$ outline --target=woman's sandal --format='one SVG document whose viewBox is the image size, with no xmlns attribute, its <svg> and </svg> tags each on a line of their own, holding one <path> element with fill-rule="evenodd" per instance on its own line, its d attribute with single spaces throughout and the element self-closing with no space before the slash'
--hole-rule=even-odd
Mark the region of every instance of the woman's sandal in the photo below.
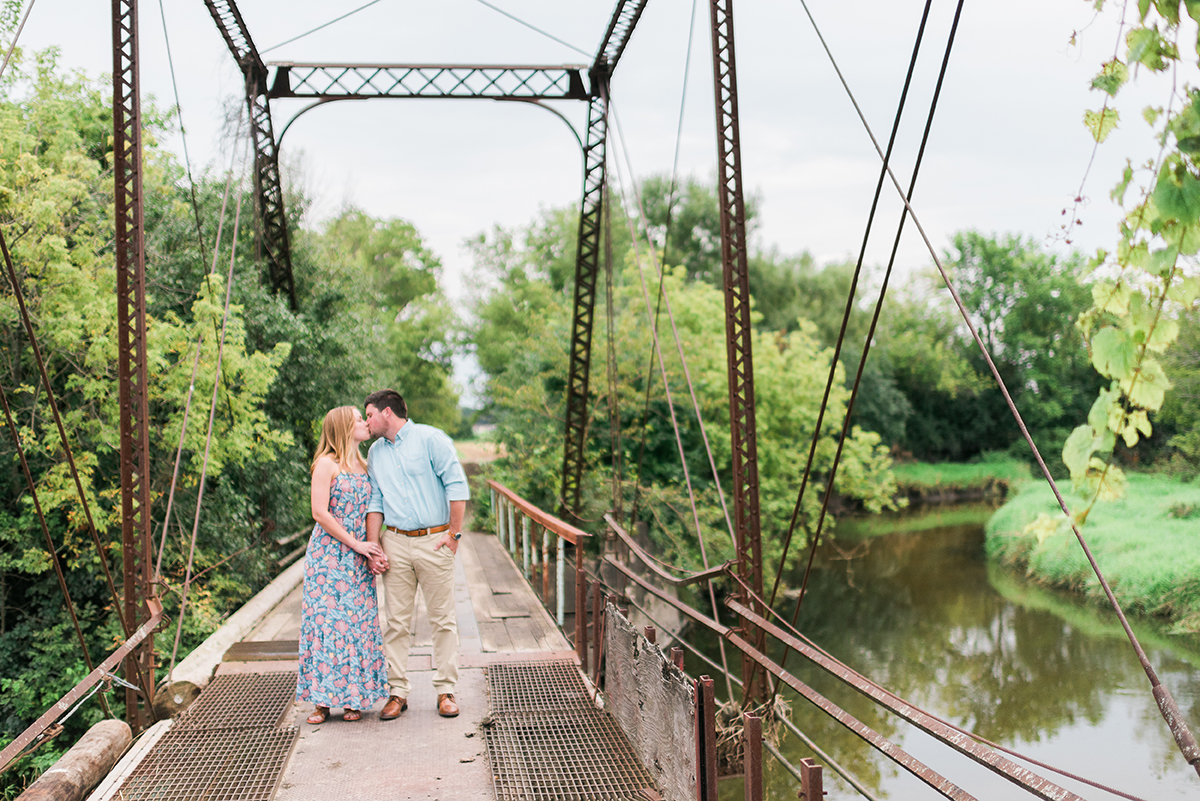
<svg viewBox="0 0 1200 801">
<path fill-rule="evenodd" d="M 352 722 L 360 720 L 362 716 L 361 712 L 357 710 L 347 708 L 344 710 L 343 721 L 348 722 Z"/>
<path fill-rule="evenodd" d="M 306 720 L 307 723 L 311 725 L 319 725 L 323 723 L 327 720 L 329 713 L 329 707 L 316 706 L 314 711 Z"/>
</svg>

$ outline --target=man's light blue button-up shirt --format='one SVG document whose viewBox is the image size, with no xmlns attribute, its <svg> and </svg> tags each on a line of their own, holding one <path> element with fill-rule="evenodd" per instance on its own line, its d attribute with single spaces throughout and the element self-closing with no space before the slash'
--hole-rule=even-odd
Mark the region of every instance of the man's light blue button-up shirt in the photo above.
<svg viewBox="0 0 1200 801">
<path fill-rule="evenodd" d="M 406 530 L 413 530 L 439 526 L 449 522 L 449 501 L 469 500 L 469 489 L 466 477 L 451 439 L 441 429 L 409 421 L 403 425 L 393 441 L 384 436 L 377 439 L 371 446 L 368 453 L 369 476 L 372 488 L 368 512 L 384 513 L 384 525 Z"/>
</svg>

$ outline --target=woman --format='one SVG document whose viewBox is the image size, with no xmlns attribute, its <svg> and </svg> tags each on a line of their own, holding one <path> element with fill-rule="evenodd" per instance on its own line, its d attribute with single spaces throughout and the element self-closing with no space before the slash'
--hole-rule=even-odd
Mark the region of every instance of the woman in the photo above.
<svg viewBox="0 0 1200 801">
<path fill-rule="evenodd" d="M 327 720 L 330 707 L 344 707 L 344 721 L 359 721 L 362 710 L 387 697 L 388 689 L 374 578 L 368 567 L 369 557 L 383 555 L 379 544 L 366 542 L 365 522 L 371 488 L 360 446 L 370 435 L 357 407 L 345 406 L 328 411 L 312 466 L 311 497 L 312 514 L 316 523 L 307 549 L 301 627 L 297 700 L 313 702 L 317 709 L 306 720 L 315 726 Z"/>
</svg>

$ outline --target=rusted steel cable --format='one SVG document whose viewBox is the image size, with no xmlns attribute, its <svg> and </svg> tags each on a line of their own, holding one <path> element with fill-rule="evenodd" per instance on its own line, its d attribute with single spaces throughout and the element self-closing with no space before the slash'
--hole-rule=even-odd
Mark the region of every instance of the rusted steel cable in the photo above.
<svg viewBox="0 0 1200 801">
<path fill-rule="evenodd" d="M 214 384 L 204 452 L 200 475 L 193 528 L 184 584 L 182 588 L 180 609 L 168 673 L 168 682 L 170 682 L 178 653 L 194 563 L 194 556 L 200 522 L 214 424 L 221 383 L 218 379 L 220 375 L 234 280 L 241 206 L 243 195 L 239 182 L 230 250 L 230 257 L 222 322 L 217 349 L 217 358 L 214 375 Z M 215 263 L 220 244 L 219 240 L 213 254 Z"/>
<path fill-rule="evenodd" d="M 829 400 L 850 317 L 853 310 L 856 290 L 886 174 L 881 170 L 875 190 L 832 358 L 829 371 L 795 505 L 784 541 L 783 550 L 770 597 L 769 607 L 775 600 L 786 566 L 786 562 L 796 526 L 802 512 L 803 502 L 811 474 Z M 895 116 L 884 160 L 888 161 L 892 154 L 922 42 L 932 1 L 926 0 L 905 80 Z M 812 539 L 809 558 L 797 603 L 797 610 L 803 599 L 820 532 L 819 527 Z M 827 479 L 822 507 L 822 519 L 829 498 L 832 494 L 838 459 L 836 458 Z M 843 435 L 838 444 L 838 458 L 845 438 L 843 425 Z M 848 423 L 850 416 L 848 409 L 845 418 Z M 787 655 L 785 650 L 783 665 Z"/>
<path fill-rule="evenodd" d="M 789 623 L 783 616 L 768 606 L 768 614 L 778 620 L 783 628 L 830 663 L 836 665 L 839 671 L 853 676 L 865 685 L 869 685 L 899 703 L 964 735 L 997 750 L 1060 775 L 1132 801 L 1145 801 L 1145 799 L 1043 762 L 1004 746 L 963 728 L 935 714 L 915 705 L 846 664 L 831 654 L 798 629 L 793 622 Z M 765 603 L 742 579 L 731 572 L 733 579 L 745 588 L 750 595 L 760 602 Z"/>
<path fill-rule="evenodd" d="M 169 37 L 163 0 L 158 0 L 168 63 L 174 95 L 176 115 L 179 122 L 179 128 L 190 192 L 190 198 L 193 211 L 198 245 L 200 249 L 201 263 L 207 262 L 207 258 L 200 214 L 185 128 L 182 116 L 182 109 Z"/>
<path fill-rule="evenodd" d="M 704 568 L 709 569 L 707 553 L 697 509 L 686 456 L 672 398 L 664 359 L 658 361 L 681 463 Z M 633 228 L 631 216 L 626 214 L 626 221 L 629 228 L 634 249 L 634 258 L 647 314 L 650 313 L 649 297 L 641 264 L 641 257 L 637 234 Z M 706 586 L 715 618 L 719 618 L 719 609 L 711 581 L 707 581 Z M 624 146 L 614 108 L 612 109 L 614 126 L 618 132 L 618 138 L 628 162 L 628 153 Z M 657 330 L 652 327 L 651 332 L 656 348 L 662 353 Z M 618 182 L 622 181 L 621 161 L 618 157 L 616 163 Z M 721 643 L 721 651 L 722 663 L 727 665 L 727 659 L 723 643 Z M 727 680 L 729 695 L 733 698 L 733 687 Z M 729 673 L 727 667 L 725 671 L 727 677 Z M 688 383 L 691 390 L 690 376 Z M 700 428 L 703 432 L 703 422 Z M 683 354 L 680 347 L 681 359 Z M 686 360 L 684 366 L 686 374 Z M 698 404 L 696 410 L 699 415 Z M 707 439 L 705 435 L 706 448 Z M 732 537 L 732 526 L 730 532 Z"/>
<path fill-rule="evenodd" d="M 953 300 L 995 379 L 1005 401 L 1062 511 L 1070 522 L 1071 528 L 1119 621 L 1150 683 L 1157 705 L 1183 756 L 1200 776 L 1200 748 L 1186 723 L 1172 694 L 1162 683 L 1141 646 L 1058 487 L 1013 400 L 1011 395 L 936 250 L 890 166 L 885 166 L 889 178 L 906 208 Z M 878 155 L 882 158 L 884 153 L 806 5 L 805 0 L 800 0 L 844 88 Z"/>
<path fill-rule="evenodd" d="M 115 609 L 120 609 L 122 599 L 116 589 L 109 567 L 107 553 L 100 540 L 58 407 L 54 391 L 48 375 L 24 296 L 3 232 L 0 230 L 0 250 L 3 256 L 8 277 L 13 290 L 27 338 L 33 354 L 52 414 L 85 517 L 88 530 L 96 550 Z M 119 613 L 122 629 L 127 639 L 132 633 L 129 622 Z"/>
<path fill-rule="evenodd" d="M 794 690 L 821 710 L 941 794 L 956 801 L 973 801 L 974 797 L 951 782 L 839 707 L 793 676 L 740 636 L 732 629 L 707 616 L 657 587 L 615 558 L 609 556 L 604 559 L 640 586 L 735 646 L 740 651 L 786 683 Z M 1061 797 L 1062 801 L 1075 798 L 1069 794 Z"/>
<path fill-rule="evenodd" d="M 906 207 L 902 212 L 868 332 L 865 338 L 854 382 L 845 412 L 840 436 L 830 473 L 829 486 L 823 498 L 817 525 L 792 619 L 794 626 L 805 596 L 831 495 L 832 484 L 837 472 L 846 439 L 849 434 L 853 411 L 861 384 L 862 377 L 882 310 L 907 215 Z M 927 117 L 919 149 L 906 196 L 911 199 L 915 189 L 953 46 L 963 6 L 963 0 L 959 0 L 943 56 L 938 78 Z M 773 603 L 784 566 L 782 560 L 771 598 Z M 876 190 L 876 199 L 882 188 L 885 171 L 881 170 Z M 786 666 L 788 655 L 786 648 L 780 663 Z M 897 111 L 896 125 L 900 119 L 900 110 Z M 914 50 L 913 65 L 918 53 Z"/>
<path fill-rule="evenodd" d="M 0 76 L 2 76 L 8 65 L 24 27 L 36 0 L 30 0 L 29 4 L 26 9 L 14 34 L 13 40 L 10 44 L 3 61 L 0 65 Z"/>
<path fill-rule="evenodd" d="M 671 177 L 669 187 L 663 246 L 663 265 L 668 264 L 670 236 L 674 219 L 675 198 L 687 89 L 690 73 L 691 54 L 694 41 L 695 18 L 698 0 L 693 0 L 690 17 L 685 63 Z M 631 518 L 635 518 L 639 497 L 647 434 L 647 428 L 655 357 L 658 353 L 656 345 L 652 342 L 646 374 L 646 388 L 642 418 L 637 473 Z M 663 298 L 665 275 L 664 269 L 659 276 L 655 314 L 653 324 L 654 330 L 658 329 Z"/>
<path fill-rule="evenodd" d="M 203 332 L 198 337 L 196 347 L 196 354 L 194 360 L 186 398 L 180 434 L 166 509 L 164 514 L 162 531 L 155 569 L 155 582 L 161 581 L 161 569 L 165 548 L 171 512 L 173 507 L 181 464 L 182 454 L 190 411 L 195 388 L 195 380 L 200 359 L 203 340 Z"/>
<path fill-rule="evenodd" d="M 619 400 L 619 381 L 617 364 L 613 283 L 613 258 L 610 191 L 606 183 L 602 188 L 603 196 L 604 248 L 606 312 L 606 365 L 612 473 L 613 512 L 618 519 L 623 519 L 623 492 L 621 430 Z"/>
<path fill-rule="evenodd" d="M 201 356 L 204 333 L 200 332 L 197 337 L 196 352 L 191 373 L 173 471 L 164 518 L 163 527 L 155 572 L 155 581 L 161 581 L 161 568 L 181 464 L 183 450 L 192 401 L 194 394 L 196 377 Z M 223 226 L 227 213 L 227 206 L 233 179 L 233 165 L 236 160 L 236 148 L 235 146 L 222 198 L 222 203 L 219 215 L 212 265 L 204 280 L 211 290 L 211 282 L 209 277 L 216 269 Z M 200 234 L 198 206 L 196 212 L 197 233 L 201 246 L 202 256 L 207 260 L 204 248 L 203 238 Z M 238 122 L 239 126 L 243 114 L 239 112 Z"/>
<path fill-rule="evenodd" d="M 650 262 L 659 278 L 659 298 L 666 308 L 675 344 L 713 478 L 714 483 L 731 540 L 736 545 L 736 541 L 723 490 L 704 421 L 671 305 L 663 283 L 665 276 L 665 264 L 659 264 L 650 235 L 649 227 L 640 193 L 632 182 L 633 169 L 624 140 L 616 109 L 614 104 L 611 109 L 620 148 L 629 166 L 631 178 L 630 188 L 644 233 L 650 245 L 648 249 Z M 649 301 L 641 268 L 636 232 L 633 228 L 631 217 L 626 215 L 635 252 L 635 259 L 648 313 Z M 661 344 L 657 338 L 657 317 L 651 330 L 654 337 L 654 345 L 660 355 L 659 359 L 664 385 L 667 381 L 665 369 L 661 356 Z M 678 427 L 670 398 L 669 387 L 665 386 L 676 436 L 679 440 Z M 689 483 L 689 498 L 694 509 L 695 501 Z M 619 174 L 621 160 L 617 160 Z M 682 455 L 682 445 L 680 441 L 681 459 Z"/>
<path fill-rule="evenodd" d="M 707 582 L 726 573 L 731 564 L 727 562 L 700 572 L 694 572 L 681 577 L 671 576 L 656 564 L 657 560 L 649 554 L 609 515 L 605 515 L 605 520 L 618 537 L 655 575 L 673 586 L 684 586 L 703 581 Z"/>
<path fill-rule="evenodd" d="M 94 668 L 87 644 L 79 622 L 76 610 L 51 536 L 44 515 L 16 424 L 12 415 L 6 392 L 0 385 L 0 402 L 3 406 L 6 423 L 11 433 L 27 483 L 38 519 L 45 539 L 49 558 L 53 565 L 64 600 L 78 640 L 82 650 L 85 663 L 90 673 Z M 106 715 L 112 714 L 103 695 L 100 701 Z"/>
</svg>

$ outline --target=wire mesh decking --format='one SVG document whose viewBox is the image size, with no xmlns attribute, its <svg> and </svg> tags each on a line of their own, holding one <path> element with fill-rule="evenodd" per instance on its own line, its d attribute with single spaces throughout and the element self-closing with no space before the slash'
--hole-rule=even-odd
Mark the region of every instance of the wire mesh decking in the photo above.
<svg viewBox="0 0 1200 801">
<path fill-rule="evenodd" d="M 127 801 L 199 801 L 206 798 L 227 801 L 271 801 L 298 736 L 297 727 L 279 725 L 293 699 L 296 686 L 295 672 L 217 676 L 190 709 L 181 715 L 124 782 L 116 796 Z"/>
<path fill-rule="evenodd" d="M 650 774 L 644 768 L 611 714 L 595 707 L 575 665 L 568 661 L 539 661 L 488 666 L 491 720 L 484 726 L 497 801 L 591 801 L 595 799 L 645 799 L 659 797 Z"/>
</svg>

